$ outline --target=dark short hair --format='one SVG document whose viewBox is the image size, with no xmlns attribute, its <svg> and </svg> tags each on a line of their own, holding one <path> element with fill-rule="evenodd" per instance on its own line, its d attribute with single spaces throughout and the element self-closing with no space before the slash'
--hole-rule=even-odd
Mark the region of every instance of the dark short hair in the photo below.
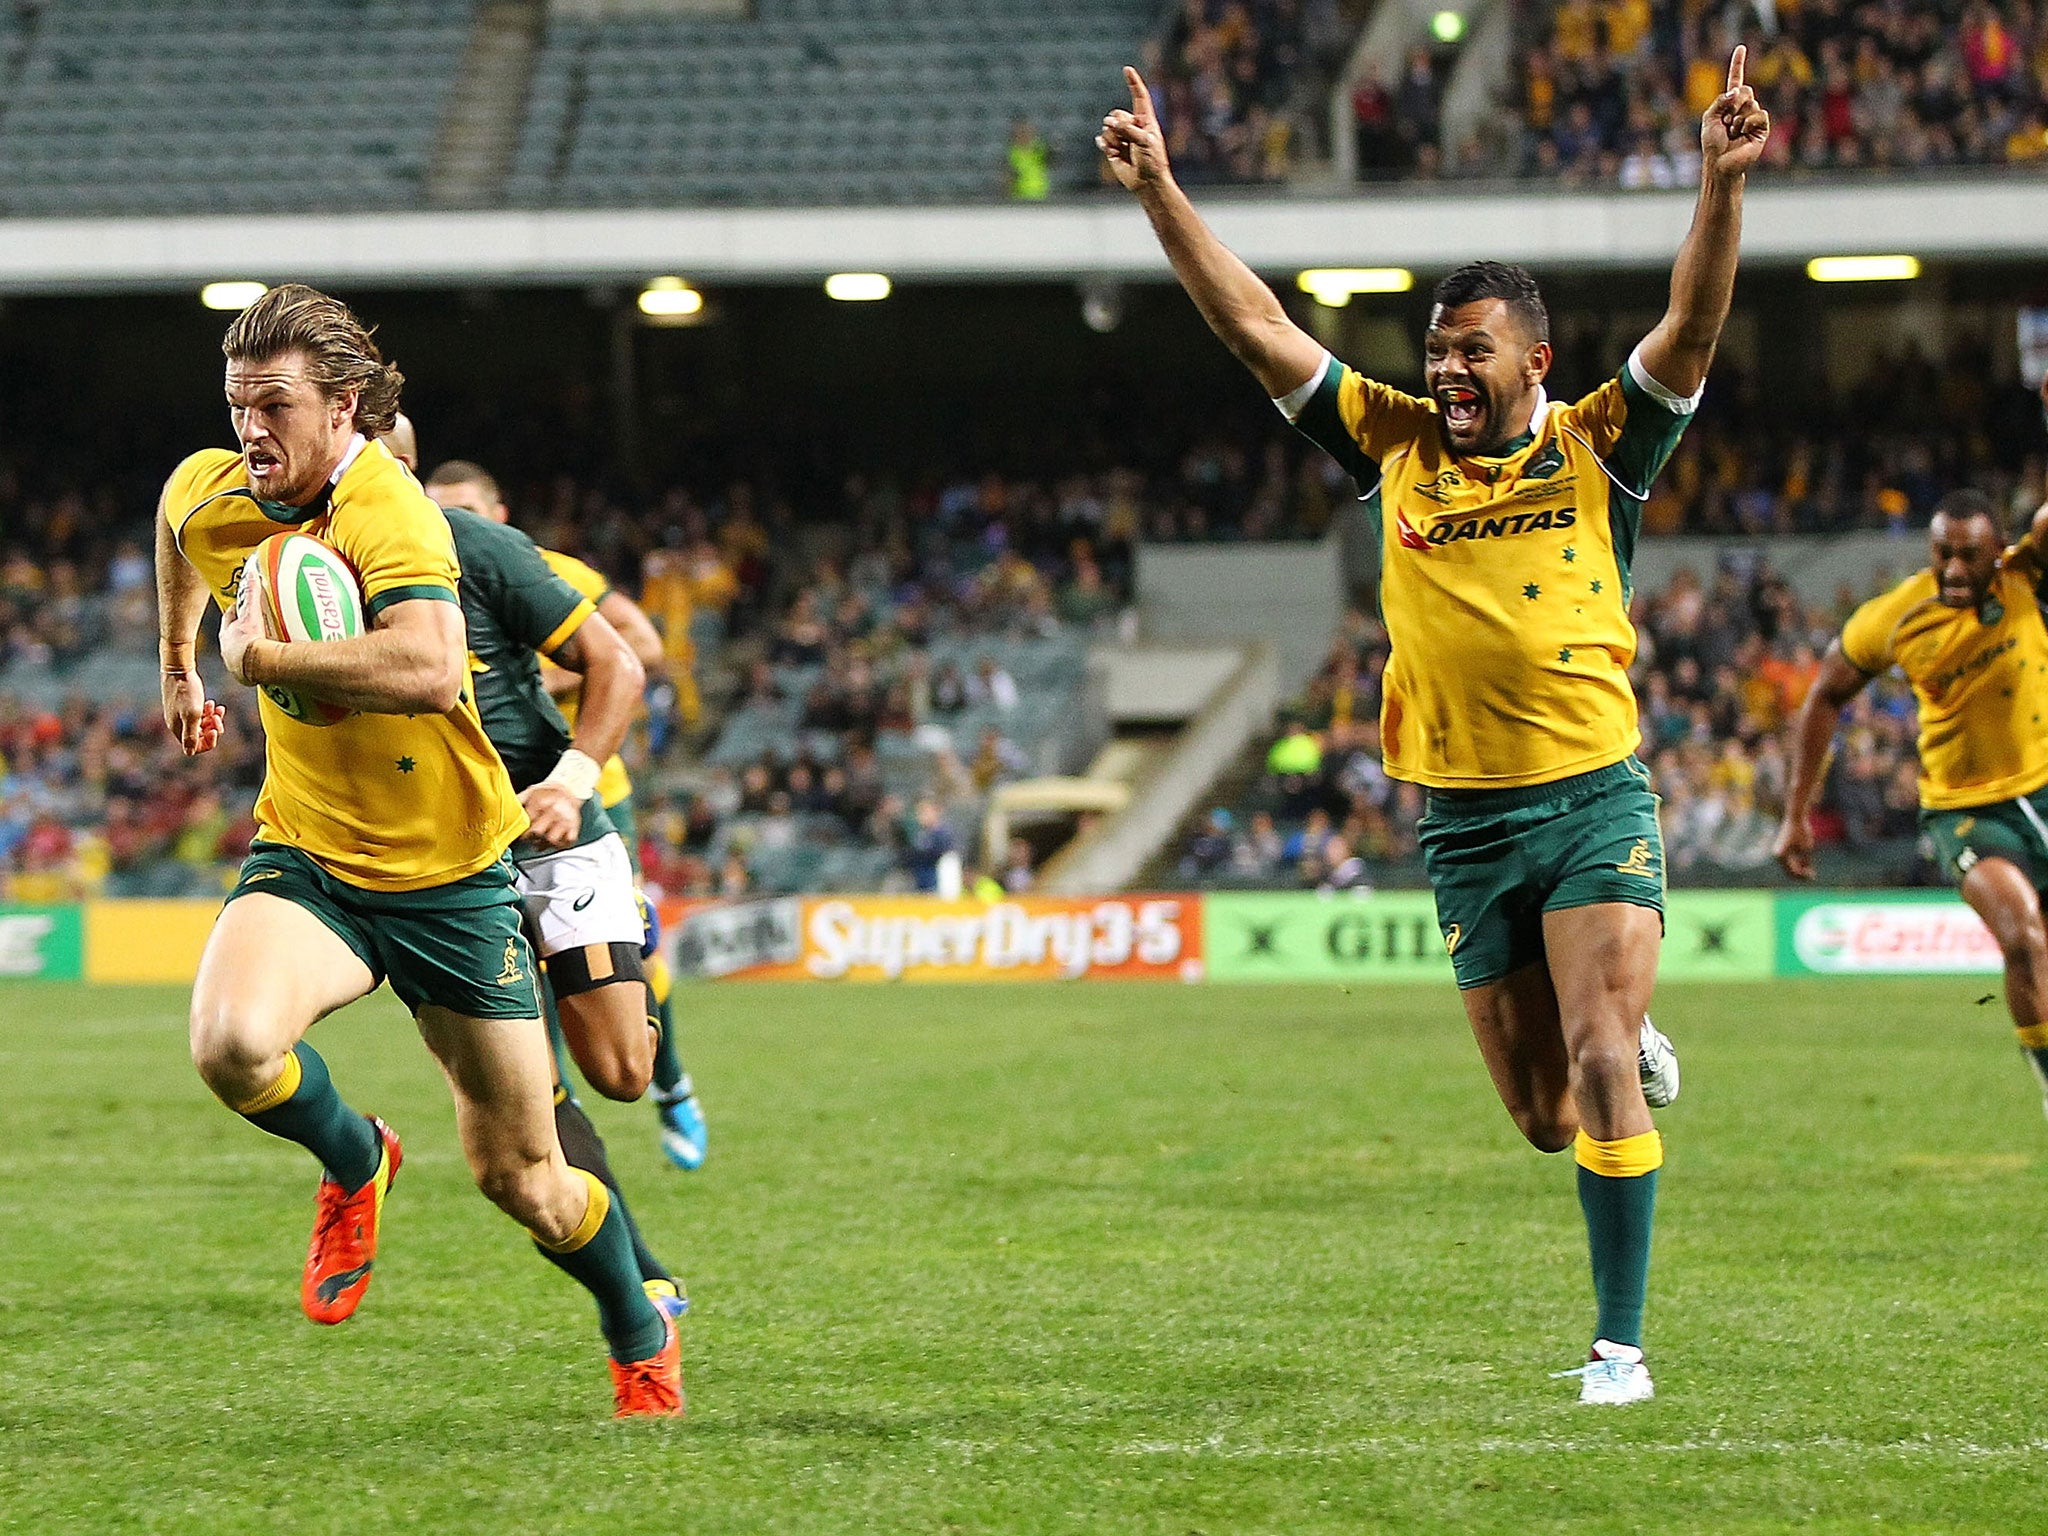
<svg viewBox="0 0 2048 1536">
<path fill-rule="evenodd" d="M 1985 492 L 1973 487 L 1964 487 L 1949 492 L 1936 504 L 1933 515 L 1946 517 L 1952 521 L 1965 521 L 1978 518 L 1986 519 L 2001 538 L 2005 535 L 2005 521 L 1995 500 Z"/>
<path fill-rule="evenodd" d="M 354 422 L 357 430 L 372 439 L 390 431 L 398 412 L 403 376 L 395 365 L 385 362 L 371 332 L 343 302 L 303 284 L 289 283 L 268 290 L 236 318 L 224 337 L 223 350 L 230 362 L 256 363 L 275 359 L 295 351 L 306 353 L 310 377 L 329 400 L 348 388 L 358 390 Z"/>
<path fill-rule="evenodd" d="M 1432 292 L 1432 308 L 1452 308 L 1488 298 L 1502 300 L 1527 328 L 1533 340 L 1546 343 L 1549 339 L 1549 322 L 1547 308 L 1532 273 L 1520 265 L 1489 261 L 1477 261 L 1458 267 L 1441 279 Z"/>
<path fill-rule="evenodd" d="M 502 503 L 503 497 L 498 483 L 492 475 L 474 462 L 456 459 L 443 462 L 428 477 L 424 484 L 427 489 L 463 484 L 473 484 L 479 487 L 492 503 Z"/>
</svg>

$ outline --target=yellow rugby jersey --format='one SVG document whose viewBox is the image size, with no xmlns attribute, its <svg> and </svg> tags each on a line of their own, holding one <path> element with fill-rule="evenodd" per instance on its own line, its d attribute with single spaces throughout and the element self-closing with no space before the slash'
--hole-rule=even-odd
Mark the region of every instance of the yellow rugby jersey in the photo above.
<svg viewBox="0 0 2048 1536">
<path fill-rule="evenodd" d="M 505 769 L 482 729 L 473 695 L 466 686 L 457 707 L 444 715 L 416 716 L 358 713 L 324 729 L 295 721 L 258 692 L 266 739 L 266 775 L 255 810 L 260 839 L 297 847 L 342 881 L 372 891 L 401 892 L 443 885 L 479 872 L 499 858 L 528 824 Z M 446 517 L 383 445 L 359 443 L 328 493 L 304 509 L 259 502 L 249 489 L 241 457 L 230 449 L 201 450 L 181 463 L 166 486 L 161 509 L 183 554 L 202 575 L 223 613 L 234 603 L 244 559 L 265 537 L 295 527 L 337 548 L 358 574 L 368 618 L 397 601 L 418 598 L 455 602 L 458 567 Z"/>
<path fill-rule="evenodd" d="M 1626 758 L 1641 741 L 1628 672 L 1637 644 L 1628 613 L 1631 561 L 1648 490 L 1697 405 L 1657 386 L 1633 355 L 1620 375 L 1574 404 L 1539 399 L 1531 429 L 1495 458 L 1459 458 L 1443 442 L 1436 403 L 1378 384 L 1328 356 L 1318 376 L 1279 404 L 1300 430 L 1331 452 L 1358 481 L 1381 548 L 1380 606 L 1392 648 L 1383 683 L 1382 748 L 1389 776 L 1439 789 L 1490 790 L 1541 784 L 1607 766 Z"/>
<path fill-rule="evenodd" d="M 571 556 L 543 548 L 540 552 L 548 564 L 572 587 L 594 604 L 599 604 L 612 587 L 604 576 L 586 563 Z M 627 769 L 620 756 L 615 752 L 603 766 L 597 790 L 602 805 L 609 810 L 631 795 L 633 788 Z M 580 692 L 556 701 L 572 731 L 580 703 Z"/>
<path fill-rule="evenodd" d="M 1841 631 L 1843 657 L 1861 671 L 1874 676 L 1898 665 L 1912 686 L 1918 707 L 1921 804 L 1934 810 L 1984 806 L 2034 792 L 2048 781 L 2048 634 L 2037 600 L 2038 574 L 2008 552 L 1983 605 L 1971 610 L 1941 605 L 1934 572 L 1925 569 L 1857 609 Z"/>
</svg>

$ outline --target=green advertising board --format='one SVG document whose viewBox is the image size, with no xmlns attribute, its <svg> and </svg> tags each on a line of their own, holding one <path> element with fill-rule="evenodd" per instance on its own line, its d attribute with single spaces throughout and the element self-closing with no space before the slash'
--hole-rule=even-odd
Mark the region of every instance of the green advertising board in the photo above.
<svg viewBox="0 0 2048 1536">
<path fill-rule="evenodd" d="M 0 981 L 34 979 L 77 979 L 82 975 L 83 941 L 82 910 L 77 906 L 0 905 Z"/>
<path fill-rule="evenodd" d="M 1770 892 L 1727 890 L 1667 891 L 1665 936 L 1660 953 L 1659 980 L 1761 980 L 1773 977 L 1776 936 L 1774 921 L 1775 899 Z"/>
<path fill-rule="evenodd" d="M 1452 981 L 1452 970 L 1436 921 L 1433 899 L 1427 892 L 1403 891 L 1368 894 L 1295 892 L 1210 894 L 1204 898 L 1204 949 L 1208 978 L 1218 981 Z"/>
<path fill-rule="evenodd" d="M 1454 975 L 1438 928 L 1433 898 L 1420 890 L 1370 893 L 1215 893 L 1204 897 L 1204 942 L 1207 976 L 1214 981 L 1429 981 L 1450 984 Z M 1767 892 L 1707 891 L 1670 893 L 1660 976 L 1671 980 L 1762 979 L 1772 976 L 1775 941 L 1772 896 Z"/>
</svg>

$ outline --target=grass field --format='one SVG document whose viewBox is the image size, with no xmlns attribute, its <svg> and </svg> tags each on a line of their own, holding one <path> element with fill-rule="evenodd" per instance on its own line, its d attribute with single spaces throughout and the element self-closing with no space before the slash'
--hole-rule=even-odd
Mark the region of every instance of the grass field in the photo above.
<svg viewBox="0 0 2048 1536">
<path fill-rule="evenodd" d="M 690 1279 L 687 1424 L 615 1426 L 590 1305 L 468 1187 L 439 1078 L 388 996 L 354 1008 L 315 1032 L 345 1092 L 407 1137 L 375 1288 L 351 1325 L 316 1331 L 295 1309 L 313 1173 L 301 1152 L 251 1130 L 209 1099 L 184 1058 L 181 993 L 12 984 L 0 998 L 0 1528 L 12 1531 L 1191 1532 L 2033 1531 L 2048 1525 L 2048 1288 L 2043 1288 L 2048 1123 L 1984 985 L 1960 981 L 1664 989 L 1658 1016 L 1685 1053 L 1686 1098 L 1663 1117 L 1670 1148 L 1648 1326 L 1658 1401 L 1622 1411 L 1582 1410 L 1551 1372 L 1582 1361 L 1592 1313 L 1570 1163 L 1527 1151 L 1493 1101 L 1450 994 L 1430 989 L 736 987 L 685 992 L 686 1050 L 712 1119 L 713 1160 L 691 1177 L 659 1164 L 645 1107 L 595 1106 L 643 1225 Z"/>
</svg>

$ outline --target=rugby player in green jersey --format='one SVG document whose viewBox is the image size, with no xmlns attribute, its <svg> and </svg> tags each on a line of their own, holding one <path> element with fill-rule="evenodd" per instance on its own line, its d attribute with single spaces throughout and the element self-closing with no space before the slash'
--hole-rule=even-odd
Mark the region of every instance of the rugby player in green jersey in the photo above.
<svg viewBox="0 0 2048 1536">
<path fill-rule="evenodd" d="M 702 1167 L 708 1152 L 708 1127 L 691 1077 L 680 1058 L 672 1007 L 674 978 L 658 948 L 647 956 L 647 973 L 660 1025 L 650 1097 L 657 1113 L 662 1150 L 672 1165 L 687 1171 Z M 556 574 L 594 604 L 651 672 L 663 663 L 663 638 L 640 606 L 584 561 L 544 547 L 538 552 Z M 429 492 L 443 507 L 461 507 L 502 524 L 510 519 L 497 479 L 474 463 L 455 459 L 439 465 L 426 482 Z M 623 841 L 637 877 L 638 867 L 634 786 L 622 758 L 616 752 L 604 762 L 596 793 Z M 560 669 L 543 667 L 543 680 L 572 730 L 575 726 L 584 681 Z M 639 898 L 648 907 L 650 935 L 655 929 L 651 905 Z"/>
<path fill-rule="evenodd" d="M 611 1191 L 626 1223 L 648 1298 L 671 1319 L 688 1308 L 677 1279 L 649 1248 L 624 1199 L 600 1136 L 568 1086 L 564 1045 L 592 1086 L 608 1098 L 632 1102 L 648 1088 L 659 1029 L 641 953 L 644 927 L 624 846 L 597 793 L 598 765 L 616 751 L 638 706 L 644 673 L 631 649 L 593 604 L 553 572 L 524 533 L 464 509 L 443 507 L 463 574 L 458 587 L 468 631 L 470 673 L 484 730 L 503 761 L 531 821 L 529 833 L 511 849 L 515 879 L 542 962 L 556 1069 L 554 1096 L 557 1133 L 569 1163 L 597 1175 Z M 540 681 L 540 656 L 582 677 L 586 703 L 573 734 Z"/>
</svg>

